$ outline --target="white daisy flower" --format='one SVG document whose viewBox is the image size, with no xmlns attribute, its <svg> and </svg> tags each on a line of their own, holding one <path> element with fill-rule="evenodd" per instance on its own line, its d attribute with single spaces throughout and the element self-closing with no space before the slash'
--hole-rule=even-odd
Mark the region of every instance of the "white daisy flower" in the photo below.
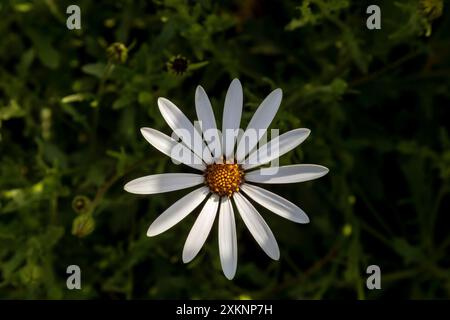
<svg viewBox="0 0 450 320">
<path fill-rule="evenodd" d="M 200 171 L 200 174 L 184 173 L 170 173 L 145 176 L 128 182 L 124 187 L 126 191 L 136 194 L 156 194 L 202 185 L 181 198 L 156 218 L 147 231 L 149 237 L 158 235 L 172 227 L 183 219 L 203 203 L 203 206 L 185 242 L 182 257 L 184 263 L 190 262 L 198 254 L 209 234 L 217 214 L 219 215 L 219 242 L 220 260 L 224 274 L 229 280 L 234 277 L 237 266 L 237 240 L 235 218 L 233 203 L 251 234 L 267 255 L 277 261 L 280 255 L 279 247 L 270 228 L 249 199 L 280 216 L 298 223 L 308 223 L 309 219 L 303 210 L 291 202 L 254 184 L 273 184 L 294 183 L 312 180 L 324 176 L 329 170 L 323 166 L 310 164 L 299 164 L 286 166 L 257 168 L 270 162 L 291 150 L 304 141 L 310 133 L 309 129 L 294 129 L 256 148 L 258 143 L 274 118 L 280 105 L 282 97 L 282 89 L 277 89 L 270 93 L 259 106 L 241 137 L 233 135 L 239 130 L 243 104 L 243 95 L 241 83 L 236 78 L 230 84 L 225 100 L 222 125 L 222 135 L 217 128 L 214 114 L 208 96 L 201 86 L 197 87 L 195 98 L 196 113 L 201 127 L 201 133 L 176 105 L 164 98 L 158 98 L 158 104 L 160 112 L 178 139 L 174 139 L 152 128 L 142 128 L 141 133 L 151 145 L 174 160 Z"/>
</svg>

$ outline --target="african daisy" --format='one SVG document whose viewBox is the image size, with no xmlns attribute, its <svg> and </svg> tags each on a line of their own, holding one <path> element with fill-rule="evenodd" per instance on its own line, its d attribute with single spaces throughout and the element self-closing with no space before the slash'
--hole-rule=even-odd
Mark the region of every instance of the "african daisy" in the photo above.
<svg viewBox="0 0 450 320">
<path fill-rule="evenodd" d="M 124 187 L 126 191 L 136 194 L 157 194 L 202 185 L 177 201 L 156 218 L 147 231 L 149 237 L 158 235 L 178 223 L 203 203 L 203 206 L 185 242 L 182 257 L 184 263 L 188 263 L 197 255 L 207 238 L 218 212 L 220 262 L 224 273 L 229 280 L 234 277 L 237 266 L 237 242 L 235 218 L 233 203 L 251 234 L 267 255 L 277 261 L 280 255 L 279 247 L 270 228 L 249 199 L 285 218 L 298 223 L 308 223 L 309 219 L 303 210 L 291 202 L 254 184 L 275 184 L 294 183 L 312 180 L 323 176 L 328 173 L 328 169 L 319 165 L 305 164 L 282 166 L 260 167 L 275 160 L 300 144 L 308 137 L 310 129 L 295 129 L 258 146 L 279 108 L 282 97 L 282 89 L 276 89 L 267 96 L 260 105 L 242 134 L 238 135 L 243 105 L 243 97 L 242 86 L 238 79 L 234 79 L 230 85 L 225 98 L 221 133 L 217 128 L 212 106 L 206 93 L 201 86 L 197 87 L 195 98 L 196 111 L 201 129 L 195 127 L 179 108 L 165 98 L 158 98 L 159 109 L 163 117 L 174 132 L 175 139 L 151 128 L 142 128 L 141 132 L 145 139 L 158 150 L 172 158 L 175 162 L 184 164 L 200 171 L 200 174 L 186 173 L 173 173 L 149 175 L 128 182 Z"/>
</svg>

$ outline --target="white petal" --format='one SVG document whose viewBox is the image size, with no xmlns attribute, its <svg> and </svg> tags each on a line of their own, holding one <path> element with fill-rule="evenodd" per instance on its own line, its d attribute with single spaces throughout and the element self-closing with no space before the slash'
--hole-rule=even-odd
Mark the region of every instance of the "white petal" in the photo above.
<svg viewBox="0 0 450 320">
<path fill-rule="evenodd" d="M 245 180 L 250 182 L 263 183 L 279 184 L 290 183 L 295 183 L 307 181 L 319 178 L 327 174 L 329 171 L 326 167 L 318 165 L 310 164 L 299 164 L 297 165 L 293 165 L 278 167 L 273 167 L 263 168 L 253 171 L 249 172 L 245 174 Z"/>
<path fill-rule="evenodd" d="M 197 218 L 188 236 L 184 246 L 182 257 L 184 263 L 187 263 L 194 259 L 195 257 L 201 249 L 209 234 L 212 226 L 215 219 L 220 199 L 217 195 L 213 194 L 207 201 Z"/>
<path fill-rule="evenodd" d="M 136 194 L 154 194 L 161 193 L 183 189 L 191 187 L 200 184 L 204 182 L 204 177 L 198 174 L 182 173 L 167 173 L 165 174 L 158 174 L 141 177 L 133 180 L 124 185 L 124 189 L 125 191 Z"/>
<path fill-rule="evenodd" d="M 180 162 L 193 168 L 202 171 L 206 168 L 201 158 L 200 158 L 184 145 L 176 141 L 172 138 L 157 130 L 150 128 L 141 128 L 141 132 L 145 139 L 153 146 L 161 152 L 167 155 L 176 161 Z"/>
<path fill-rule="evenodd" d="M 243 170 L 247 170 L 269 162 L 280 157 L 293 149 L 303 142 L 310 134 L 310 130 L 302 128 L 298 129 L 292 130 L 283 134 L 277 138 L 275 138 L 270 141 L 262 146 L 257 150 L 251 153 L 242 166 Z"/>
<path fill-rule="evenodd" d="M 147 232 L 148 237 L 155 236 L 167 230 L 179 222 L 183 219 L 197 207 L 206 197 L 209 193 L 209 189 L 206 187 L 202 187 L 198 189 L 191 192 L 176 202 L 155 219 L 155 220 L 150 226 Z"/>
<path fill-rule="evenodd" d="M 251 203 L 243 196 L 239 193 L 235 193 L 233 198 L 240 214 L 245 224 L 255 239 L 267 255 L 274 260 L 278 260 L 280 256 L 279 248 L 275 238 L 272 232 L 267 224 Z"/>
<path fill-rule="evenodd" d="M 183 143 L 207 163 L 212 163 L 213 161 L 209 150 L 206 146 L 200 134 L 190 121 L 181 111 L 177 106 L 167 99 L 159 97 L 158 102 L 159 110 L 169 126 L 170 126 L 177 136 L 182 139 Z"/>
<path fill-rule="evenodd" d="M 282 89 L 276 89 L 267 96 L 260 105 L 253 116 L 238 144 L 236 155 L 237 162 L 242 162 L 247 154 L 255 148 L 258 142 L 262 137 L 272 121 L 276 114 L 280 105 L 282 98 Z M 250 139 L 244 139 L 247 135 Z"/>
<path fill-rule="evenodd" d="M 234 213 L 231 202 L 228 197 L 222 197 L 219 212 L 219 243 L 220 259 L 223 271 L 225 275 L 229 280 L 233 279 L 236 272 L 237 264 L 237 241 L 235 220 Z"/>
<path fill-rule="evenodd" d="M 276 194 L 266 190 L 257 186 L 252 185 L 248 184 L 241 184 L 241 190 L 250 198 L 257 202 L 262 206 L 278 215 L 287 219 L 295 222 L 304 224 L 309 223 L 309 219 L 305 212 L 297 206 L 291 202 Z"/>
<path fill-rule="evenodd" d="M 234 152 L 235 138 L 231 138 L 230 136 L 226 137 L 229 130 L 235 131 L 239 130 L 243 104 L 243 96 L 242 85 L 238 79 L 234 79 L 231 83 L 227 92 L 225 99 L 224 109 L 223 113 L 222 132 L 223 142 L 222 140 L 223 153 L 228 161 L 233 157 Z"/>
<path fill-rule="evenodd" d="M 214 137 L 211 141 L 207 143 L 208 147 L 213 154 L 215 160 L 218 160 L 222 158 L 222 152 L 221 139 L 218 133 L 216 122 L 212 107 L 209 99 L 204 89 L 200 86 L 198 86 L 196 91 L 195 98 L 195 103 L 197 116 L 202 125 L 202 130 L 205 137 L 209 138 Z"/>
</svg>

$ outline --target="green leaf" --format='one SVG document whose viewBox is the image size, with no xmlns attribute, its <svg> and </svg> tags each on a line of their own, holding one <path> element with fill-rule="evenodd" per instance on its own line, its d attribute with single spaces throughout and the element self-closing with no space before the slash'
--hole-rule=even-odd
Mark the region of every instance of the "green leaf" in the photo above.
<svg viewBox="0 0 450 320">
<path fill-rule="evenodd" d="M 58 68 L 60 61 L 60 56 L 58 51 L 54 47 L 51 42 L 51 37 L 47 34 L 42 33 L 39 31 L 33 30 L 28 28 L 27 31 L 28 35 L 33 43 L 36 50 L 37 55 L 41 62 L 47 67 L 51 69 L 55 69 Z"/>
<path fill-rule="evenodd" d="M 188 70 L 191 71 L 197 70 L 202 68 L 208 65 L 209 63 L 209 61 L 205 61 L 201 62 L 193 63 L 188 66 Z"/>
<path fill-rule="evenodd" d="M 100 79 L 103 77 L 106 70 L 106 65 L 103 63 L 94 63 L 92 64 L 87 64 L 82 67 L 82 71 L 87 74 L 94 76 Z"/>
<path fill-rule="evenodd" d="M 0 121 L 3 120 L 3 121 L 8 120 L 12 118 L 16 118 L 25 116 L 25 112 L 18 104 L 15 100 L 11 100 L 9 105 L 2 107 L 0 107 Z"/>
<path fill-rule="evenodd" d="M 61 100 L 61 102 L 67 104 L 67 103 L 80 102 L 91 99 L 95 96 L 93 94 L 89 93 L 75 93 L 77 94 L 73 94 L 63 97 Z"/>
</svg>

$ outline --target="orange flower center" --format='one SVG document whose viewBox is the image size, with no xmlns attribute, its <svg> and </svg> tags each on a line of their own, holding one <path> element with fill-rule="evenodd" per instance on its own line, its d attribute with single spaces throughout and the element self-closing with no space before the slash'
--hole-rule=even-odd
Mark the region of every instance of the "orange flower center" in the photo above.
<svg viewBox="0 0 450 320">
<path fill-rule="evenodd" d="M 221 196 L 226 196 L 231 197 L 234 192 L 238 192 L 239 188 L 243 181 L 244 173 L 241 167 L 237 164 L 211 164 L 207 166 L 204 174 L 205 178 L 205 184 L 209 187 L 211 191 Z"/>
</svg>

